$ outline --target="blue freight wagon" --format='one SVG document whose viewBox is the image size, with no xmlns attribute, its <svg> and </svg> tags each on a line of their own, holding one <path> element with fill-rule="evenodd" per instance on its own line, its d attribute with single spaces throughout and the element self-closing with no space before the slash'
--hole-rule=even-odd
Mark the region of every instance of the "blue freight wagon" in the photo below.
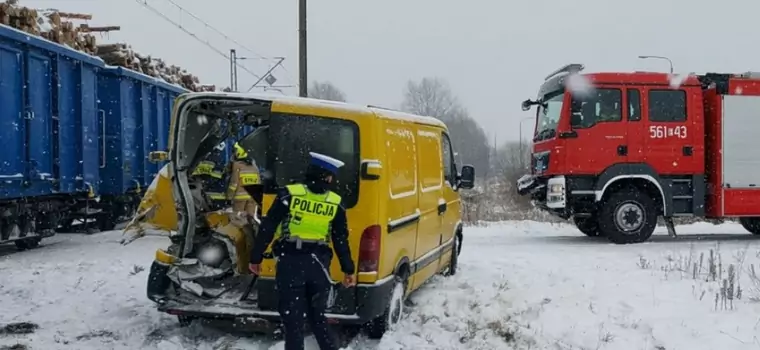
<svg viewBox="0 0 760 350">
<path fill-rule="evenodd" d="M 102 115 L 100 126 L 104 132 L 100 139 L 100 146 L 103 151 L 100 175 L 101 182 L 99 188 L 101 215 L 98 220 L 100 230 L 111 230 L 117 222 L 130 219 L 136 212 L 145 189 L 149 186 L 163 164 L 149 162 L 148 157 L 151 151 L 163 151 L 167 149 L 167 141 L 174 98 L 187 91 L 182 88 L 130 70 L 119 67 L 108 67 L 99 71 L 98 77 L 99 111 Z"/>
<path fill-rule="evenodd" d="M 148 162 L 148 153 L 166 149 L 170 119 L 174 99 L 186 90 L 145 75 L 122 68 L 107 66 L 99 59 L 0 24 L 0 142 L 6 149 L 0 153 L 0 243 L 14 241 L 20 249 L 36 247 L 42 238 L 53 234 L 57 230 L 68 231 L 75 219 L 95 220 L 100 229 L 111 229 L 118 221 L 134 214 L 144 191 L 163 164 Z"/>
<path fill-rule="evenodd" d="M 20 249 L 36 247 L 44 236 L 52 235 L 59 222 L 69 209 L 97 193 L 99 184 L 98 107 L 97 74 L 104 66 L 101 60 L 6 26 L 0 26 L 0 143 L 4 149 L 0 153 L 0 242 L 14 241 Z"/>
</svg>

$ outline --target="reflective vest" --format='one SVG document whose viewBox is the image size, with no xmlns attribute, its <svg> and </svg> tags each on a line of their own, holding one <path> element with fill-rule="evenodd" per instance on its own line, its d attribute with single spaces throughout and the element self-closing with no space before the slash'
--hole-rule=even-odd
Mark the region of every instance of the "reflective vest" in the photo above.
<svg viewBox="0 0 760 350">
<path fill-rule="evenodd" d="M 291 196 L 289 203 L 289 213 L 286 219 L 278 226 L 275 237 L 282 235 L 282 238 L 288 241 L 296 241 L 320 243 L 328 243 L 329 237 L 332 222 L 336 215 L 341 201 L 341 197 L 333 192 L 329 191 L 324 194 L 315 194 L 309 191 L 305 185 L 301 184 L 293 184 L 285 187 Z"/>
<path fill-rule="evenodd" d="M 226 200 L 225 194 L 223 192 L 224 172 L 220 165 L 213 161 L 209 160 L 205 160 L 200 162 L 193 172 L 192 176 L 201 178 L 203 180 L 205 193 L 213 200 Z"/>
<path fill-rule="evenodd" d="M 223 173 L 216 169 L 216 162 L 205 160 L 200 162 L 191 175 L 201 177 L 208 177 L 216 179 L 222 179 Z"/>
<path fill-rule="evenodd" d="M 255 165 L 247 163 L 243 161 L 233 161 L 231 168 L 230 181 L 227 192 L 227 199 L 235 201 L 248 201 L 253 199 L 244 188 L 244 186 L 255 185 L 261 185 L 260 175 L 258 169 Z"/>
</svg>

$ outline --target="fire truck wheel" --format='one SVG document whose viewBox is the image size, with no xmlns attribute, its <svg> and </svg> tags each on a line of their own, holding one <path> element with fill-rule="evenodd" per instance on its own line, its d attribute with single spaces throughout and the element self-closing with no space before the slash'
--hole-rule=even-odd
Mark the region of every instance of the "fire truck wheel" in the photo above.
<svg viewBox="0 0 760 350">
<path fill-rule="evenodd" d="M 650 238 L 656 227 L 657 221 L 656 204 L 646 193 L 642 192 L 635 188 L 623 188 L 612 194 L 602 205 L 599 216 L 599 225 L 600 233 L 604 234 L 612 242 L 618 244 L 640 243 L 645 241 Z"/>
<path fill-rule="evenodd" d="M 600 234 L 598 220 L 596 216 L 591 217 L 574 217 L 573 220 L 576 226 L 581 232 L 590 237 L 598 237 Z"/>
<path fill-rule="evenodd" d="M 748 231 L 754 235 L 760 235 L 760 218 L 754 217 L 741 217 L 739 220 L 740 224 Z"/>
</svg>

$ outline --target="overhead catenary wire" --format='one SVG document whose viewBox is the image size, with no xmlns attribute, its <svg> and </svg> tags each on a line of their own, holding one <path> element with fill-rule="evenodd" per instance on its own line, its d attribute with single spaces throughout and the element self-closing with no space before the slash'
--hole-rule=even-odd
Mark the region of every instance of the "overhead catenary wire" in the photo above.
<svg viewBox="0 0 760 350">
<path fill-rule="evenodd" d="M 230 59 L 229 55 L 212 45 L 207 40 L 203 40 L 180 24 L 170 18 L 154 7 L 148 4 L 148 0 L 136 0 L 134 1 L 146 8 L 163 19 L 172 24 L 187 34 L 214 51 L 221 56 L 229 60 Z M 248 69 L 248 68 L 236 62 L 235 61 L 235 65 L 239 68 L 250 74 L 256 78 L 261 80 L 261 76 Z"/>
<path fill-rule="evenodd" d="M 189 11 L 173 0 L 165 0 L 181 11 L 185 13 L 208 28 L 221 36 L 227 40 L 235 44 L 241 48 L 256 56 L 255 58 L 265 60 L 276 60 L 280 57 L 267 57 L 260 54 L 221 31 L 193 13 Z M 287 81 L 292 81 L 292 77 L 286 66 L 277 63 L 274 67 L 278 66 L 284 70 Z M 257 77 L 259 83 L 261 81 L 262 77 Z M 264 77 L 271 72 L 271 68 L 268 73 L 264 74 Z M 236 63 L 237 67 L 241 67 L 240 65 Z M 146 4 L 147 4 L 147 0 L 143 0 Z M 256 86 L 255 83 L 252 88 Z"/>
<path fill-rule="evenodd" d="M 273 59 L 260 54 L 239 42 L 234 39 L 216 28 L 194 14 L 190 12 L 172 0 L 164 0 L 170 3 L 182 12 L 186 13 L 194 19 L 203 24 L 207 28 L 215 32 L 223 37 L 227 40 L 235 44 L 254 55 L 259 59 Z"/>
</svg>

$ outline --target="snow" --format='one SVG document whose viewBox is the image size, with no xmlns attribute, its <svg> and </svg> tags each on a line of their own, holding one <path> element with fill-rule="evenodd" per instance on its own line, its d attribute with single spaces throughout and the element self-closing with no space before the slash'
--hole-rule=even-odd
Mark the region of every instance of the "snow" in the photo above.
<svg viewBox="0 0 760 350">
<path fill-rule="evenodd" d="M 413 123 L 429 125 L 433 125 L 445 128 L 445 124 L 439 120 L 433 117 L 427 116 L 421 116 L 394 110 L 384 109 L 372 107 L 369 107 L 370 110 L 374 111 L 377 116 L 381 118 L 403 121 Z"/>
<path fill-rule="evenodd" d="M 566 87 L 575 95 L 582 97 L 587 97 L 595 91 L 593 85 L 585 75 L 574 73 L 570 74 L 566 77 Z"/>
<path fill-rule="evenodd" d="M 760 246 L 739 224 L 715 225 L 704 223 L 676 227 L 680 238 L 670 238 L 662 227 L 649 242 L 633 245 L 612 245 L 605 240 L 585 237 L 572 226 L 524 221 L 514 221 L 466 228 L 458 273 L 451 277 L 436 277 L 411 296 L 400 324 L 378 342 L 359 336 L 347 348 L 356 349 L 636 349 L 758 349 L 760 342 L 756 337 L 760 316 L 760 278 L 751 276 L 751 271 L 758 269 Z M 61 234 L 43 241 L 41 248 L 17 253 L 9 246 L 0 246 L 0 326 L 10 322 L 34 322 L 40 327 L 29 335 L 0 335 L 0 347 L 21 343 L 33 349 L 237 349 L 283 349 L 283 343 L 263 336 L 245 336 L 195 324 L 188 328 L 178 328 L 175 317 L 157 312 L 145 295 L 146 279 L 155 249 L 166 247 L 166 238 L 148 236 L 123 247 L 118 243 L 122 233 L 114 231 L 92 235 Z M 742 295 L 733 299 L 733 308 L 715 307 L 715 295 L 720 292 L 717 281 L 706 281 L 710 249 L 719 257 L 720 279 L 728 276 L 729 265 L 734 265 Z M 704 263 L 696 280 L 688 261 L 697 262 L 704 252 Z M 306 339 L 307 349 L 318 349 L 312 337 Z"/>
<path fill-rule="evenodd" d="M 668 79 L 670 88 L 673 89 L 678 89 L 689 77 L 694 76 L 694 73 L 691 73 L 687 74 L 672 74 L 668 75 Z"/>
<path fill-rule="evenodd" d="M 216 92 L 194 92 L 188 94 L 188 98 L 200 97 L 204 96 L 213 97 L 245 98 L 254 99 L 299 106 L 337 109 L 351 113 L 365 114 L 372 113 L 380 118 L 389 119 L 435 126 L 445 127 L 444 123 L 435 118 L 427 116 L 421 116 L 394 110 L 335 101 L 280 95 L 268 93 L 246 93 L 224 92 L 214 91 Z"/>
</svg>

